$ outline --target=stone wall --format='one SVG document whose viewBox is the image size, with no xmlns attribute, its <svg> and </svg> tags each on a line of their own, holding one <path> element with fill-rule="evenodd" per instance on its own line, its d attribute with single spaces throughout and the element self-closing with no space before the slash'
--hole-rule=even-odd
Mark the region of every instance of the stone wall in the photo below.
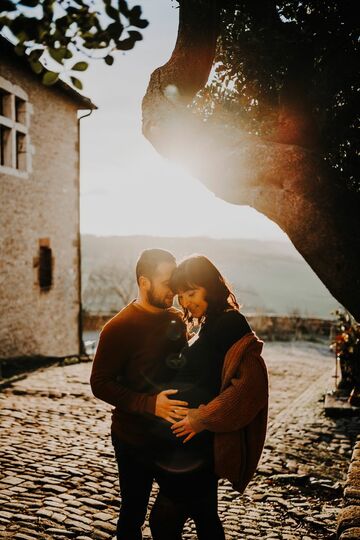
<svg viewBox="0 0 360 540">
<path fill-rule="evenodd" d="M 338 516 L 338 520 L 337 537 L 341 540 L 359 540 L 360 536 L 360 435 L 358 435 L 356 444 L 355 444 L 349 469 L 346 482 L 344 493 L 345 508 L 342 509 Z"/>
<path fill-rule="evenodd" d="M 29 117 L 27 148 L 29 161 L 27 172 L 10 171 L 0 166 L 0 278 L 1 282 L 0 309 L 0 358 L 40 355 L 60 357 L 79 353 L 78 316 L 80 307 L 79 296 L 79 267 L 78 254 L 79 232 L 79 196 L 77 103 L 61 89 L 43 86 L 39 78 L 24 66 L 3 57 L 0 63 L 0 74 L 1 80 L 16 86 L 27 95 L 27 113 Z M 52 251 L 53 283 L 49 290 L 41 290 L 39 284 L 39 252 L 41 244 L 49 246 Z"/>
<path fill-rule="evenodd" d="M 253 330 L 261 337 L 269 341 L 277 341 L 294 339 L 299 340 L 315 340 L 322 339 L 327 340 L 330 336 L 333 322 L 329 320 L 313 318 L 304 318 L 297 316 L 258 315 L 246 315 Z"/>
<path fill-rule="evenodd" d="M 332 325 L 332 321 L 328 320 L 311 318 L 303 318 L 291 316 L 257 315 L 245 314 L 253 330 L 258 334 L 260 338 L 270 341 L 276 341 L 296 339 L 301 340 L 328 340 L 330 336 Z M 83 327 L 84 331 L 100 331 L 104 324 L 116 313 L 105 315 L 97 315 L 84 313 L 83 318 Z"/>
</svg>

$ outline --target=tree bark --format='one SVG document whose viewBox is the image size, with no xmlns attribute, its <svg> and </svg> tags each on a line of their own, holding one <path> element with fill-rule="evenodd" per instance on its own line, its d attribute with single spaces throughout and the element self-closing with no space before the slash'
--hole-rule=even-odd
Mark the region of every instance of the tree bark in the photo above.
<svg viewBox="0 0 360 540">
<path fill-rule="evenodd" d="M 337 185 L 334 178 L 314 152 L 302 146 L 269 141 L 248 135 L 232 124 L 231 118 L 227 121 L 225 113 L 221 115 L 221 120 L 204 121 L 190 111 L 187 107 L 198 90 L 206 84 L 214 59 L 218 26 L 219 3 L 215 1 L 194 0 L 180 3 L 180 17 L 178 39 L 171 58 L 167 64 L 155 70 L 151 77 L 143 103 L 143 132 L 156 149 L 165 157 L 180 163 L 199 179 L 217 196 L 232 203 L 251 206 L 278 224 L 331 293 L 356 319 L 360 321 L 360 220 L 357 202 L 346 189 Z"/>
</svg>

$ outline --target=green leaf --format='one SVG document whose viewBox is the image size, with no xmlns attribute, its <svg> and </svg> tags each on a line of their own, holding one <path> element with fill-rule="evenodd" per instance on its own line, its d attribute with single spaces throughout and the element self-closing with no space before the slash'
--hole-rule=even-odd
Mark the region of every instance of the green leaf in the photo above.
<svg viewBox="0 0 360 540">
<path fill-rule="evenodd" d="M 129 10 L 129 15 L 130 21 L 132 24 L 132 19 L 138 19 L 141 15 L 142 11 L 141 6 L 137 5 L 135 6 Z"/>
<path fill-rule="evenodd" d="M 6 16 L 0 16 L 0 29 L 4 28 L 2 27 L 4 26 L 8 26 L 9 24 L 10 19 Z"/>
<path fill-rule="evenodd" d="M 106 64 L 111 66 L 114 62 L 114 57 L 110 55 L 107 55 L 104 59 Z"/>
<path fill-rule="evenodd" d="M 126 17 L 128 17 L 130 9 L 129 11 L 129 9 L 126 1 L 124 0 L 118 0 L 118 4 L 120 12 Z"/>
<path fill-rule="evenodd" d="M 17 10 L 17 8 L 15 4 L 10 0 L 0 0 L 0 12 L 8 12 Z"/>
<path fill-rule="evenodd" d="M 44 85 L 49 86 L 50 86 L 56 83 L 59 77 L 59 73 L 50 71 L 47 71 L 43 76 L 42 81 Z"/>
<path fill-rule="evenodd" d="M 46 41 L 48 38 L 48 29 L 45 25 L 43 26 L 40 25 L 38 29 L 39 42 Z"/>
<path fill-rule="evenodd" d="M 81 61 L 83 62 L 78 62 L 72 66 L 71 70 L 80 71 L 84 71 L 88 68 L 88 64 L 89 63 Z"/>
<path fill-rule="evenodd" d="M 68 16 L 70 15 L 65 15 L 61 17 L 60 17 L 55 20 L 55 24 L 57 28 L 59 28 L 64 31 L 70 26 L 71 22 L 71 17 Z"/>
<path fill-rule="evenodd" d="M 30 65 L 32 70 L 37 74 L 39 74 L 43 71 L 44 67 L 40 62 L 35 60 L 35 61 L 30 60 Z"/>
<path fill-rule="evenodd" d="M 112 19 L 116 21 L 119 21 L 119 11 L 109 4 L 105 7 L 105 11 L 108 16 Z"/>
<path fill-rule="evenodd" d="M 74 86 L 78 89 L 81 90 L 83 89 L 83 85 L 81 81 L 78 78 L 71 76 L 71 81 Z"/>
<path fill-rule="evenodd" d="M 135 41 L 139 41 L 143 39 L 142 34 L 140 32 L 134 31 L 128 31 L 129 36 Z"/>
<path fill-rule="evenodd" d="M 60 64 L 63 64 L 63 61 L 65 57 L 66 51 L 67 49 L 63 47 L 59 48 L 55 48 L 49 47 L 49 53 L 52 58 L 57 62 Z"/>
<path fill-rule="evenodd" d="M 116 48 L 119 50 L 123 50 L 123 51 L 127 50 L 131 50 L 134 46 L 134 41 L 129 38 L 120 41 L 116 44 Z"/>
<path fill-rule="evenodd" d="M 53 17 L 53 13 L 56 6 L 54 1 L 42 1 L 42 5 L 46 20 L 47 19 L 52 19 Z"/>
<path fill-rule="evenodd" d="M 117 40 L 119 39 L 122 33 L 123 29 L 123 25 L 119 22 L 114 22 L 110 24 L 109 24 L 106 30 L 107 34 L 116 41 Z"/>
<path fill-rule="evenodd" d="M 146 28 L 149 24 L 147 20 L 143 19 L 140 18 L 142 13 L 142 11 L 141 6 L 136 5 L 129 12 L 129 21 L 131 25 L 140 28 Z"/>
<path fill-rule="evenodd" d="M 133 22 L 132 25 L 138 28 L 142 29 L 146 28 L 149 24 L 149 22 L 147 20 L 143 19 L 139 19 L 135 21 L 137 22 Z"/>
<path fill-rule="evenodd" d="M 19 0 L 19 3 L 25 6 L 30 7 L 35 7 L 39 4 L 40 4 L 39 0 Z"/>
<path fill-rule="evenodd" d="M 19 56 L 23 56 L 25 53 L 26 47 L 22 44 L 20 43 L 16 45 L 15 49 L 14 49 L 16 54 Z"/>
<path fill-rule="evenodd" d="M 34 62 L 39 61 L 44 51 L 44 49 L 40 48 L 42 49 L 33 49 L 29 54 L 29 56 L 30 62 Z"/>
<path fill-rule="evenodd" d="M 18 38 L 20 45 L 29 39 L 27 33 L 24 31 L 22 30 L 16 33 L 17 40 Z"/>
</svg>

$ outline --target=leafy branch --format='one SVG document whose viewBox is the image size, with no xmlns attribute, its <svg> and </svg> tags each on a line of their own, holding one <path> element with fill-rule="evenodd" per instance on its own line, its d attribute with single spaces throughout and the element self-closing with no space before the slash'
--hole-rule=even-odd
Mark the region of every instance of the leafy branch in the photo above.
<svg viewBox="0 0 360 540">
<path fill-rule="evenodd" d="M 112 65 L 114 61 L 114 52 L 131 50 L 138 41 L 142 40 L 142 34 L 137 29 L 145 29 L 148 25 L 148 21 L 142 18 L 142 8 L 137 5 L 130 8 L 126 0 L 0 0 L 0 31 L 11 35 L 16 43 L 15 50 L 18 55 L 26 56 L 33 71 L 42 75 L 43 84 L 50 85 L 55 83 L 61 74 L 68 73 L 72 83 L 77 89 L 82 89 L 82 84 L 76 73 L 85 71 L 88 67 L 88 62 L 82 58 L 102 60 L 108 65 Z"/>
</svg>

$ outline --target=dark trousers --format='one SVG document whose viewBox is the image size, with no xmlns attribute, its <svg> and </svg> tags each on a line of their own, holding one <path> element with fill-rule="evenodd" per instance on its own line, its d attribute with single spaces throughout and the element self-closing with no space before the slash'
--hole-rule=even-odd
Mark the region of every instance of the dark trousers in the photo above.
<svg viewBox="0 0 360 540">
<path fill-rule="evenodd" d="M 150 494 L 154 476 L 154 472 L 150 461 L 146 460 L 144 449 L 134 447 L 122 442 L 112 434 L 112 440 L 118 467 L 121 499 L 121 504 L 117 528 L 117 540 L 142 540 L 142 534 L 141 529 L 145 519 Z"/>
<path fill-rule="evenodd" d="M 150 524 L 153 540 L 181 540 L 183 527 L 188 518 L 193 519 L 195 524 L 199 540 L 225 540 L 223 528 L 217 512 L 217 479 L 214 474 L 212 465 L 203 468 L 189 473 L 170 473 L 153 465 L 154 461 L 147 449 L 134 447 L 122 442 L 112 434 L 112 440 L 118 467 L 121 498 L 121 504 L 117 528 L 117 540 L 142 540 L 142 534 L 141 530 L 145 519 L 150 495 L 154 478 L 159 485 L 160 490 L 150 515 Z"/>
<path fill-rule="evenodd" d="M 224 531 L 217 510 L 217 480 L 211 466 L 191 473 L 173 474 L 162 471 L 155 471 L 156 477 L 160 490 L 150 516 L 150 524 L 153 540 L 181 540 L 183 527 L 188 518 L 193 519 L 197 532 L 198 540 L 225 540 Z"/>
</svg>

